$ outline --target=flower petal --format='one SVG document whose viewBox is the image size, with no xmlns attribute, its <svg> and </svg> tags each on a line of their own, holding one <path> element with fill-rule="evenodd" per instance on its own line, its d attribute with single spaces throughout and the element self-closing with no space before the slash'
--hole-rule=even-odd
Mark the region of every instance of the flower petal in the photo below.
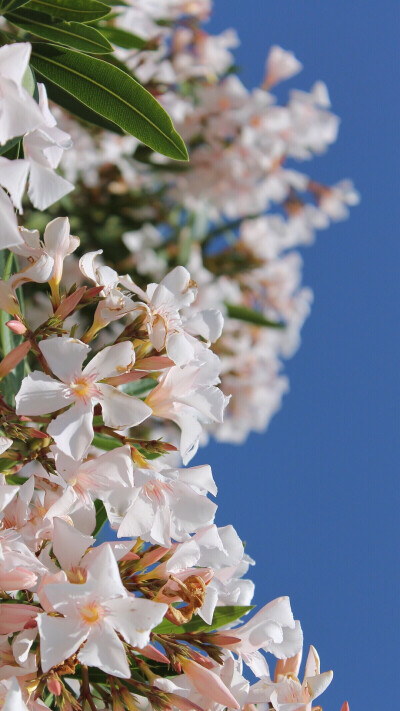
<svg viewBox="0 0 400 711">
<path fill-rule="evenodd" d="M 91 404 L 86 409 L 76 404 L 71 408 L 53 420 L 47 430 L 49 435 L 53 437 L 58 447 L 61 451 L 77 460 L 82 459 L 93 439 L 93 409 Z"/>
<path fill-rule="evenodd" d="M 19 391 L 16 396 L 16 411 L 18 415 L 43 415 L 54 412 L 69 405 L 74 399 L 69 395 L 64 383 L 62 383 L 39 371 L 34 371 L 27 376 L 23 380 Z"/>
<path fill-rule="evenodd" d="M 53 373 L 61 380 L 65 383 L 69 383 L 73 377 L 77 375 L 81 372 L 83 363 L 90 349 L 86 344 L 76 339 L 65 336 L 59 337 L 55 337 L 49 338 L 40 342 L 39 347 Z"/>
<path fill-rule="evenodd" d="M 45 673 L 54 666 L 60 664 L 73 654 L 79 647 L 86 638 L 88 633 L 87 627 L 82 627 L 78 620 L 73 620 L 69 618 L 53 617 L 43 614 L 39 614 L 37 620 L 40 637 L 40 644 L 41 664 L 43 672 Z"/>
<path fill-rule="evenodd" d="M 84 375 L 95 376 L 98 381 L 109 377 L 114 377 L 125 372 L 135 363 L 135 352 L 132 344 L 128 340 L 114 345 L 108 346 L 96 354 L 84 370 Z"/>
<path fill-rule="evenodd" d="M 78 658 L 81 663 L 90 666 L 98 668 L 109 674 L 119 677 L 126 678 L 130 678 L 130 671 L 123 644 L 115 632 L 108 620 L 103 620 L 101 626 L 92 628 L 85 644 L 78 654 Z"/>
<path fill-rule="evenodd" d="M 152 411 L 150 407 L 139 399 L 122 392 L 109 385 L 103 384 L 96 385 L 100 391 L 102 396 L 100 401 L 102 406 L 103 418 L 106 425 L 113 428 L 122 428 L 136 426 L 152 415 Z"/>
</svg>

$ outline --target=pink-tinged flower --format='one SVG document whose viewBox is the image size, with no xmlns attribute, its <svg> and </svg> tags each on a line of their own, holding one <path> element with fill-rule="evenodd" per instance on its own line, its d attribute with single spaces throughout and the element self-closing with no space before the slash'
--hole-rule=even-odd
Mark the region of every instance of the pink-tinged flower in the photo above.
<svg viewBox="0 0 400 711">
<path fill-rule="evenodd" d="M 10 530 L 3 530 L 0 534 L 0 590 L 13 591 L 24 589 L 33 589 L 38 581 L 38 577 L 47 571 L 45 568 L 28 548 L 22 540 L 20 535 L 16 531 Z"/>
<path fill-rule="evenodd" d="M 15 677 L 13 677 L 4 681 L 0 682 L 0 705 L 1 711 L 30 711 L 24 702 L 21 690 Z"/>
<path fill-rule="evenodd" d="M 174 366 L 160 376 L 159 383 L 146 398 L 146 402 L 151 408 L 155 416 L 171 420 L 177 424 L 181 430 L 180 451 L 185 465 L 193 457 L 197 450 L 200 436 L 203 429 L 202 425 L 222 422 L 224 410 L 229 400 L 214 384 L 220 381 L 215 372 L 215 363 L 213 358 L 198 365 L 187 365 L 183 367 Z"/>
<path fill-rule="evenodd" d="M 294 76 L 302 70 L 302 65 L 296 58 L 293 52 L 285 50 L 279 46 L 272 46 L 269 52 L 266 62 L 266 75 L 264 80 L 263 87 L 268 89 L 280 82 Z"/>
<path fill-rule="evenodd" d="M 88 280 L 93 281 L 96 286 L 102 286 L 103 288 L 102 295 L 105 296 L 118 285 L 119 277 L 117 272 L 112 268 L 102 264 L 96 265 L 96 256 L 103 254 L 103 249 L 86 253 L 79 259 L 79 267 L 82 273 Z"/>
<path fill-rule="evenodd" d="M 320 673 L 320 661 L 316 649 L 311 645 L 307 659 L 303 682 L 298 681 L 297 675 L 301 659 L 301 653 L 292 660 L 288 659 L 284 664 L 278 662 L 273 681 L 267 675 L 250 688 L 249 700 L 253 703 L 260 703 L 264 704 L 269 702 L 276 711 L 312 711 L 312 705 L 315 699 L 322 694 L 332 681 L 333 675 L 332 671 Z"/>
<path fill-rule="evenodd" d="M 168 356 L 178 365 L 183 365 L 194 358 L 194 339 L 185 333 L 179 311 L 184 307 L 189 306 L 193 301 L 197 292 L 197 287 L 192 281 L 189 273 L 183 266 L 178 266 L 165 276 L 159 284 L 153 283 L 148 285 L 146 293 L 136 285 L 128 275 L 121 277 L 121 283 L 131 291 L 138 295 L 144 302 L 137 305 L 143 314 L 144 322 L 148 332 L 149 338 L 154 348 L 159 352 L 165 348 Z"/>
<path fill-rule="evenodd" d="M 62 277 L 64 259 L 72 253 L 79 245 L 79 239 L 70 234 L 70 225 L 68 217 L 59 217 L 48 223 L 44 231 L 43 240 L 40 239 L 40 235 L 38 230 L 29 230 L 21 227 L 20 232 L 23 242 L 11 249 L 14 253 L 27 258 L 32 262 L 36 262 L 44 255 L 51 259 L 53 262 L 52 272 L 50 277 L 51 281 L 58 285 Z"/>
<path fill-rule="evenodd" d="M 212 671 L 190 659 L 181 659 L 182 669 L 192 682 L 197 691 L 211 700 L 229 708 L 236 709 L 240 708 L 238 703 L 220 677 Z"/>
<path fill-rule="evenodd" d="M 23 86 L 23 79 L 29 63 L 31 48 L 30 43 L 16 43 L 0 47 L 0 92 L 1 98 L 0 121 L 0 145 L 4 145 L 10 139 L 24 135 L 28 131 L 36 128 L 42 121 L 42 115 L 38 105 Z"/>
<path fill-rule="evenodd" d="M 33 605 L 18 603 L 11 603 L 3 602 L 0 606 L 0 635 L 9 635 L 31 627 L 32 626 L 36 627 L 36 619 L 38 612 L 38 607 Z"/>
<path fill-rule="evenodd" d="M 96 516 L 94 500 L 103 497 L 107 492 L 124 489 L 126 497 L 127 488 L 133 485 L 133 467 L 129 444 L 96 457 L 90 458 L 83 462 L 79 462 L 54 448 L 56 467 L 56 476 L 52 476 L 51 480 L 61 486 L 64 490 L 55 506 L 63 508 L 62 502 L 64 498 L 70 501 L 75 499 L 77 505 L 70 507 L 70 513 L 74 518 L 73 513 L 79 508 L 79 528 L 86 533 L 92 532 L 95 526 Z M 54 508 L 47 513 L 57 515 Z"/>
<path fill-rule="evenodd" d="M 206 497 L 206 492 L 218 493 L 209 465 L 183 469 L 174 469 L 156 463 L 153 469 L 134 469 L 134 485 L 130 492 L 125 489 L 110 495 L 111 512 L 115 501 L 121 507 L 125 507 L 125 512 L 118 530 L 118 537 L 140 537 L 145 540 L 168 548 L 171 544 L 171 538 L 180 541 L 187 539 L 189 534 L 211 523 L 214 519 L 217 506 Z"/>
<path fill-rule="evenodd" d="M 15 636 L 11 642 L 8 635 L 0 636 L 0 680 L 30 675 L 32 678 L 37 670 L 36 655 L 30 651 L 37 634 L 37 628 L 24 630 Z"/>
<path fill-rule="evenodd" d="M 226 646 L 232 651 L 238 654 L 251 669 L 255 675 L 260 677 L 268 675 L 268 668 L 264 658 L 259 651 L 261 649 L 274 655 L 279 659 L 284 659 L 295 656 L 302 648 L 303 636 L 300 623 L 294 620 L 288 597 L 280 597 L 267 604 L 260 610 L 246 623 L 232 631 L 235 637 L 239 638 L 241 642 Z"/>
<path fill-rule="evenodd" d="M 126 591 L 121 581 L 117 564 L 110 547 L 106 546 L 91 566 L 85 583 L 77 585 L 69 583 L 50 584 L 45 586 L 44 592 L 54 611 L 61 615 L 56 617 L 44 613 L 38 616 L 41 663 L 44 672 L 61 663 L 79 649 L 78 658 L 81 664 L 97 667 L 107 673 L 120 677 L 129 678 L 130 672 L 123 644 L 117 633 L 129 644 L 135 647 L 144 648 L 149 642 L 151 629 L 161 622 L 167 609 L 167 605 L 136 597 Z"/>
<path fill-rule="evenodd" d="M 127 341 L 102 349 L 82 370 L 83 363 L 88 353 L 89 347 L 77 339 L 65 337 L 55 337 L 40 342 L 39 347 L 50 368 L 59 381 L 39 371 L 34 371 L 25 378 L 16 397 L 17 414 L 33 416 L 47 414 L 72 405 L 69 409 L 56 417 L 48 427 L 48 434 L 53 437 L 59 449 L 73 459 L 82 459 L 93 438 L 93 410 L 96 403 L 101 404 L 105 425 L 114 428 L 123 428 L 137 425 L 151 415 L 150 407 L 137 398 L 130 396 L 107 384 L 105 379 L 122 374 L 131 368 L 135 359 L 134 347 Z"/>
</svg>

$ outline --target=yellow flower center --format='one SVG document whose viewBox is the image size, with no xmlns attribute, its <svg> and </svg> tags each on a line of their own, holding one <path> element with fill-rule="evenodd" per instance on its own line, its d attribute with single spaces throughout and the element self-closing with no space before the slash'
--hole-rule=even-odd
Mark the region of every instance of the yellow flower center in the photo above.
<svg viewBox="0 0 400 711">
<path fill-rule="evenodd" d="M 104 610 L 101 605 L 94 601 L 84 605 L 80 609 L 80 614 L 83 621 L 88 625 L 93 625 L 100 621 L 104 616 Z"/>
</svg>

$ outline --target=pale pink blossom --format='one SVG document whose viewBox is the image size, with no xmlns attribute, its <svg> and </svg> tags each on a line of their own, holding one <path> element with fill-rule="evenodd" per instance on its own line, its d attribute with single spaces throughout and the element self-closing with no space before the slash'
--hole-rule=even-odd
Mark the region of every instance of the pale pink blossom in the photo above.
<svg viewBox="0 0 400 711">
<path fill-rule="evenodd" d="M 116 562 L 110 548 L 106 546 L 91 567 L 86 583 L 78 585 L 63 583 L 45 585 L 44 591 L 54 611 L 61 615 L 56 617 L 44 613 L 38 616 L 38 624 L 40 636 L 40 651 L 42 668 L 45 673 L 53 666 L 61 663 L 79 649 L 78 658 L 81 663 L 101 669 L 107 673 L 124 678 L 130 678 L 130 672 L 123 644 L 116 633 L 120 633 L 127 643 L 140 648 L 148 644 L 151 629 L 161 621 L 167 609 L 167 605 L 136 597 L 128 593 L 122 584 Z"/>
<path fill-rule="evenodd" d="M 82 459 L 93 438 L 93 410 L 95 403 L 99 402 L 102 406 L 103 418 L 106 425 L 115 428 L 123 428 L 137 425 L 148 417 L 151 413 L 150 407 L 137 398 L 130 396 L 107 384 L 106 379 L 124 373 L 132 367 L 136 356 L 132 345 L 126 341 L 103 349 L 82 369 L 83 363 L 90 349 L 87 345 L 76 339 L 65 337 L 56 337 L 41 341 L 39 347 L 53 373 L 57 376 L 58 380 L 37 370 L 25 378 L 16 397 L 17 413 L 25 415 L 41 415 L 56 411 L 72 405 L 72 407 L 56 417 L 49 426 L 47 431 L 54 439 L 59 449 L 75 459 Z"/>
</svg>

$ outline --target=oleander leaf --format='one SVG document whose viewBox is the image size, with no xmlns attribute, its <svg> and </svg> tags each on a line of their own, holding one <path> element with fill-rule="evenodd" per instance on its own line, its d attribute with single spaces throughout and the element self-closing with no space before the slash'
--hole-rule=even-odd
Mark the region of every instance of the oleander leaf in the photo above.
<svg viewBox="0 0 400 711">
<path fill-rule="evenodd" d="M 51 100 L 62 107 L 67 111 L 77 117 L 93 125 L 121 135 L 125 134 L 120 127 L 88 108 L 87 105 L 79 101 L 73 96 L 54 83 L 43 77 L 43 79 L 46 83 L 47 94 Z"/>
<path fill-rule="evenodd" d="M 10 13 L 5 16 L 7 20 L 25 31 L 58 44 L 65 45 L 84 52 L 96 54 L 108 53 L 113 51 L 113 47 L 102 33 L 93 27 L 77 22 L 69 22 L 61 20 L 54 20 L 51 16 L 31 10 L 24 9 L 17 13 Z"/>
<path fill-rule="evenodd" d="M 16 9 L 23 6 L 23 5 L 27 4 L 28 0 L 10 0 L 8 3 L 7 0 L 3 0 L 0 4 L 0 13 L 3 14 L 14 11 Z"/>
<path fill-rule="evenodd" d="M 126 132 L 134 136 L 154 150 L 173 159 L 186 161 L 188 157 L 184 142 L 174 128 L 169 116 L 152 95 L 130 76 L 108 62 L 67 49 L 47 44 L 38 43 L 33 45 L 31 63 L 37 73 L 60 87 L 97 114 L 116 124 Z"/>
<path fill-rule="evenodd" d="M 97 0 L 31 0 L 25 5 L 26 9 L 30 9 L 45 13 L 53 17 L 68 21 L 89 22 L 99 19 L 110 13 L 110 7 L 106 4 Z"/>
<path fill-rule="evenodd" d="M 185 624 L 177 626 L 165 619 L 156 627 L 152 630 L 154 634 L 180 634 L 190 632 L 196 632 L 205 631 L 209 632 L 238 620 L 254 608 L 254 606 L 216 606 L 212 621 L 210 625 L 206 623 L 203 619 L 198 616 L 193 617 L 191 621 Z"/>
<path fill-rule="evenodd" d="M 98 28 L 104 36 L 114 45 L 121 48 L 128 49 L 142 49 L 146 46 L 146 41 L 130 32 L 117 27 L 109 26 L 102 26 Z"/>
<path fill-rule="evenodd" d="M 282 329 L 285 327 L 285 323 L 272 321 L 268 319 L 260 312 L 243 306 L 226 303 L 227 313 L 229 317 L 244 321 L 248 323 L 271 328 Z"/>
</svg>

